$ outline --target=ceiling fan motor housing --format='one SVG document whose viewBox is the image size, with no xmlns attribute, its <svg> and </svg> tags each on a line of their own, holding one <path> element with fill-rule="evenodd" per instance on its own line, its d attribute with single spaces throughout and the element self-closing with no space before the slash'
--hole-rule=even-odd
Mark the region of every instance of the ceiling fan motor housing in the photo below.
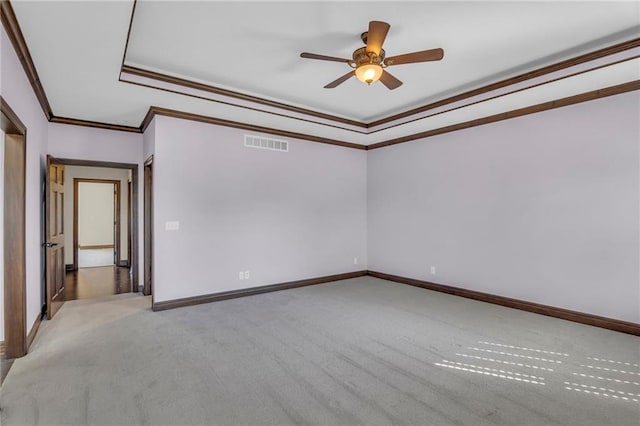
<svg viewBox="0 0 640 426">
<path fill-rule="evenodd" d="M 355 50 L 352 55 L 353 61 L 349 63 L 355 68 L 365 64 L 375 64 L 384 67 L 384 63 L 385 53 L 384 49 L 380 49 L 380 55 L 377 55 L 373 52 L 366 52 L 366 46 Z"/>
</svg>

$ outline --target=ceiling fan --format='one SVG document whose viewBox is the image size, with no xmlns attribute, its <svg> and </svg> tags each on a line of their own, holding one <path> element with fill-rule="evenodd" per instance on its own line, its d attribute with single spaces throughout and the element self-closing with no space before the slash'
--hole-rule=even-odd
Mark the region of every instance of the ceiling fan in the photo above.
<svg viewBox="0 0 640 426">
<path fill-rule="evenodd" d="M 334 88 L 355 75 L 359 80 L 369 85 L 379 79 L 390 91 L 404 84 L 384 69 L 390 66 L 420 62 L 437 61 L 442 59 L 444 55 L 443 49 L 439 48 L 421 51 L 389 57 L 385 57 L 385 52 L 382 46 L 390 27 L 389 23 L 378 21 L 370 21 L 368 31 L 361 34 L 361 39 L 367 46 L 356 49 L 352 55 L 352 59 L 346 59 L 304 52 L 299 55 L 303 58 L 347 63 L 353 70 L 328 84 L 323 88 Z"/>
</svg>

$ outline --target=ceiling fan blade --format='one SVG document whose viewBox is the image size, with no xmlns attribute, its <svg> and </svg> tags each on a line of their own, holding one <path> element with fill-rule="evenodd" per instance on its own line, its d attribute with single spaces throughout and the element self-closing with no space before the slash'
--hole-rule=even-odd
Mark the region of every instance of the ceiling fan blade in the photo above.
<svg viewBox="0 0 640 426">
<path fill-rule="evenodd" d="M 341 84 L 356 74 L 355 73 L 354 71 L 350 71 L 350 72 L 344 75 L 328 84 L 323 87 L 325 88 L 334 88 Z"/>
<path fill-rule="evenodd" d="M 317 54 L 305 52 L 304 52 L 299 55 L 303 58 L 312 59 L 329 61 L 342 62 L 347 63 L 351 60 L 347 59 L 346 59 Z"/>
<path fill-rule="evenodd" d="M 410 53 L 386 58 L 384 62 L 387 66 L 422 62 L 433 61 L 437 61 L 442 59 L 444 55 L 443 49 L 437 48 L 438 49 L 433 49 Z"/>
<path fill-rule="evenodd" d="M 369 26 L 367 37 L 367 43 L 366 52 L 373 52 L 379 56 L 385 39 L 389 30 L 390 26 L 388 23 L 380 21 L 370 21 Z"/>
<path fill-rule="evenodd" d="M 382 74 L 379 80 L 385 85 L 388 89 L 393 90 L 397 88 L 403 84 L 402 82 L 385 70 Z"/>
</svg>

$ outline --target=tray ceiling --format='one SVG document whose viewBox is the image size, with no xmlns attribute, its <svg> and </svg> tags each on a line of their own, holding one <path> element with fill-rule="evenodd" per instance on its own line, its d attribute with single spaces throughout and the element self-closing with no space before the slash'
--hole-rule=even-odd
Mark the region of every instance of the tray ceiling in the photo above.
<svg viewBox="0 0 640 426">
<path fill-rule="evenodd" d="M 611 40 L 612 34 L 638 25 L 637 5 L 631 4 L 564 2 L 197 2 L 186 7 L 180 2 L 140 2 L 136 7 L 125 63 L 348 118 L 368 122 L 441 98 L 511 76 L 600 47 Z M 353 78 L 335 89 L 323 89 L 324 85 L 351 70 L 346 64 L 300 59 L 299 54 L 304 51 L 349 58 L 354 50 L 363 46 L 359 36 L 367 28 L 369 20 L 384 20 L 392 25 L 384 45 L 388 56 L 439 47 L 446 51 L 443 61 L 390 67 L 390 71 L 405 84 L 391 92 L 381 84 L 366 85 Z"/>
<path fill-rule="evenodd" d="M 142 86 L 120 80 L 122 64 L 352 120 L 369 122 L 639 36 L 640 28 L 640 3 L 636 2 L 183 2 L 137 1 L 132 19 L 133 2 L 18 2 L 12 4 L 51 106 L 56 115 L 108 123 L 138 126 L 151 105 L 364 144 L 428 129 L 427 119 L 380 131 L 376 135 L 288 118 L 286 114 L 276 114 Z M 438 47 L 445 49 L 443 61 L 397 66 L 389 70 L 405 84 L 392 92 L 378 82 L 368 87 L 354 78 L 331 91 L 322 87 L 349 70 L 346 64 L 299 59 L 299 53 L 305 51 L 348 58 L 362 44 L 359 36 L 370 20 L 385 20 L 392 26 L 383 48 L 391 55 Z M 456 111 L 455 120 L 471 119 L 512 106 L 524 106 L 543 98 L 566 96 L 640 78 L 639 62 L 629 61 L 596 73 L 589 79 L 585 74 L 533 93 L 533 89 L 514 94 L 497 109 L 477 110 L 471 115 Z M 443 116 L 438 122 L 449 122 Z"/>
</svg>

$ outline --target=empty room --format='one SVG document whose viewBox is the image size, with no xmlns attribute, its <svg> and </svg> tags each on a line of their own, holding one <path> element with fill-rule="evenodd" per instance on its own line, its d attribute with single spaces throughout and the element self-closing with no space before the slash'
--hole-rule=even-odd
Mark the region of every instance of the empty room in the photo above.
<svg viewBox="0 0 640 426">
<path fill-rule="evenodd" d="M 2 425 L 295 425 L 638 425 L 640 415 L 640 2 L 634 1 L 466 1 L 40 1 L 0 0 L 0 217 L 0 278 L 0 418 Z"/>
</svg>

